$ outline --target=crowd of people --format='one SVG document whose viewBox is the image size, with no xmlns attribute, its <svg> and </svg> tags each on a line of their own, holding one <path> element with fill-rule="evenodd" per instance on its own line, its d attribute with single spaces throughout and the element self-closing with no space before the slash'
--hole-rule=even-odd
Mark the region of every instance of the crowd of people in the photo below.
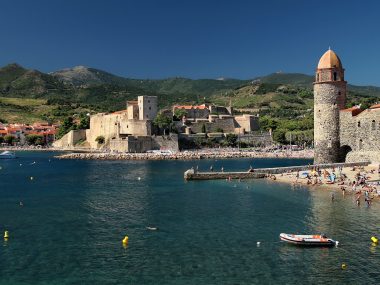
<svg viewBox="0 0 380 285">
<path fill-rule="evenodd" d="M 363 197 L 366 205 L 370 208 L 373 198 L 380 196 L 380 164 L 376 169 L 374 165 L 366 167 L 362 166 L 356 166 L 348 168 L 344 168 L 340 166 L 336 168 L 326 169 L 320 169 L 319 167 L 315 167 L 308 171 L 294 173 L 294 178 L 293 183 L 302 183 L 308 185 L 315 185 L 313 186 L 323 185 L 340 189 L 343 196 L 348 192 L 353 194 L 355 198 L 355 203 L 359 206 Z M 335 195 L 331 193 L 331 200 L 334 201 Z"/>
</svg>

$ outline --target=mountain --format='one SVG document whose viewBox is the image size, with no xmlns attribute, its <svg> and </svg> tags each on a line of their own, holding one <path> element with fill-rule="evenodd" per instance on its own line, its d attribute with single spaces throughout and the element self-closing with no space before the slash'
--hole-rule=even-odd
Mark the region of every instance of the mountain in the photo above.
<svg viewBox="0 0 380 285">
<path fill-rule="evenodd" d="M 64 91 L 65 87 L 62 82 L 49 75 L 36 70 L 32 70 L 26 69 L 19 65 L 15 63 L 6 66 L 0 69 L 0 92 L 1 96 L 10 97 L 38 97 L 50 91 Z"/>
<path fill-rule="evenodd" d="M 300 73 L 273 73 L 266 76 L 260 77 L 255 80 L 258 81 L 262 83 L 279 84 L 287 84 L 306 87 L 312 87 L 312 84 L 314 80 L 314 76 L 302 74 Z"/>
<path fill-rule="evenodd" d="M 105 84 L 121 86 L 127 86 L 127 79 L 112 74 L 104 71 L 93 68 L 82 66 L 76 66 L 76 67 L 64 69 L 50 73 L 49 74 L 57 79 L 61 81 L 72 85 L 76 87 L 87 87 L 100 85 Z"/>
<path fill-rule="evenodd" d="M 27 69 L 14 63 L 0 69 L 0 98 L 20 98 L 16 100 L 0 100 L 0 120 L 4 118 L 4 112 L 12 107 L 14 111 L 7 113 L 27 112 L 35 112 L 39 117 L 60 118 L 68 114 L 81 112 L 83 108 L 87 110 L 100 111 L 115 111 L 125 107 L 125 102 L 141 95 L 151 95 L 158 96 L 159 108 L 169 107 L 174 104 L 183 103 L 197 104 L 206 102 L 228 105 L 231 99 L 234 107 L 243 110 L 253 111 L 262 113 L 269 112 L 274 116 L 298 116 L 313 107 L 312 84 L 315 77 L 298 73 L 275 73 L 249 80 L 244 80 L 224 78 L 214 79 L 192 79 L 177 77 L 157 80 L 151 79 L 136 79 L 126 78 L 93 68 L 80 66 L 61 70 L 47 74 L 37 70 Z M 360 86 L 348 85 L 348 91 L 349 104 L 356 104 L 361 103 L 368 105 L 377 101 L 380 96 L 380 88 L 372 86 Z M 28 105 L 27 99 L 37 99 L 46 101 L 46 107 L 38 107 L 38 112 L 35 111 L 38 106 L 35 102 L 33 108 L 23 108 Z M 13 120 L 14 116 L 6 115 Z"/>
</svg>

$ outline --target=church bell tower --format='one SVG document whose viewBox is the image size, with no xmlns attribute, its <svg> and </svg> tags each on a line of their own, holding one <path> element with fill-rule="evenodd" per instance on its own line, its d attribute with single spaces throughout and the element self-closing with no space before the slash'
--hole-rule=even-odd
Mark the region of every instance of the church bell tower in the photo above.
<svg viewBox="0 0 380 285">
<path fill-rule="evenodd" d="M 346 101 L 346 85 L 347 83 L 344 79 L 344 70 L 338 56 L 330 49 L 323 54 L 320 59 L 317 67 L 314 85 L 314 163 L 317 164 L 340 162 L 340 123 L 339 114 L 340 110 L 344 109 Z"/>
</svg>

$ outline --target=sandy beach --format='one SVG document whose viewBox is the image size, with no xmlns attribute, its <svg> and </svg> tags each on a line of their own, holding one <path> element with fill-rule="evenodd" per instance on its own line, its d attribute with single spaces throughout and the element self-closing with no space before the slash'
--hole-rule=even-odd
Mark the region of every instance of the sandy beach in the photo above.
<svg viewBox="0 0 380 285">
<path fill-rule="evenodd" d="M 305 185 L 315 189 L 328 190 L 335 190 L 335 192 L 340 192 L 344 195 L 348 194 L 352 194 L 356 195 L 356 199 L 359 200 L 364 197 L 366 203 L 366 196 L 370 199 L 380 196 L 380 187 L 379 183 L 380 179 L 380 174 L 378 174 L 379 164 L 369 164 L 371 165 L 358 167 L 349 167 L 321 170 L 318 172 L 314 170 L 295 172 L 270 175 L 269 178 L 270 179 L 295 185 Z"/>
</svg>

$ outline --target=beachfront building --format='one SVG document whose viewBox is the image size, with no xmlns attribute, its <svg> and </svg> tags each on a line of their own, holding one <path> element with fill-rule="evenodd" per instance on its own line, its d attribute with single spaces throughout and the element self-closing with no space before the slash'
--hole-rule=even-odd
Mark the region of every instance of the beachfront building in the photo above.
<svg viewBox="0 0 380 285">
<path fill-rule="evenodd" d="M 17 143 L 22 145 L 26 143 L 26 137 L 29 135 L 36 135 L 42 137 L 44 144 L 50 144 L 54 142 L 56 133 L 58 129 L 58 125 L 54 125 L 46 123 L 22 124 L 16 123 L 14 124 L 0 124 L 0 136 L 4 137 L 7 136 L 12 136 L 16 139 Z"/>
<path fill-rule="evenodd" d="M 344 79 L 344 70 L 341 61 L 334 51 L 329 49 L 320 59 L 317 67 L 314 86 L 314 163 L 325 163 L 365 161 L 380 162 L 380 142 L 378 139 L 380 136 L 380 104 L 376 104 L 363 111 L 358 105 L 351 108 L 345 109 L 346 97 L 346 89 L 347 83 Z"/>
</svg>

